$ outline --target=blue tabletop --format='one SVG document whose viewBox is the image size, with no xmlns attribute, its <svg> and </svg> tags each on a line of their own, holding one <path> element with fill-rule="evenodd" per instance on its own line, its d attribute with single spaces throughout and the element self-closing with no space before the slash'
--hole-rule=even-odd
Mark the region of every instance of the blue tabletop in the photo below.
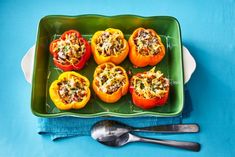
<svg viewBox="0 0 235 157">
<path fill-rule="evenodd" d="M 235 26 L 235 0 L 200 0 L 196 1 L 182 0 L 177 1 L 173 0 L 155 1 L 157 0 L 131 1 L 121 0 L 117 1 L 107 0 L 90 0 L 84 1 L 80 0 L 68 0 L 63 2 L 56 0 L 43 1 L 11 0 L 1 0 L 0 3 L 0 43 L 2 59 L 0 63 L 1 71 L 0 79 L 1 85 L 0 99 L 1 103 L 0 112 L 0 156 L 18 157 L 23 156 L 36 156 L 43 157 L 52 156 L 63 157 L 68 156 L 72 157 L 85 156 L 100 156 L 104 157 L 121 156 L 166 156 L 170 157 L 187 156 L 222 156 L 231 157 L 235 155 L 235 137 L 234 133 L 235 127 L 235 88 L 234 84 L 235 72 Z M 181 24 L 183 44 L 188 48 L 194 57 L 197 63 L 197 68 L 186 88 L 190 92 L 192 106 L 193 110 L 189 117 L 183 120 L 184 123 L 198 123 L 201 127 L 201 131 L 199 134 L 169 135 L 154 135 L 154 137 L 192 141 L 196 141 L 201 143 L 202 147 L 201 151 L 197 153 L 150 144 L 138 143 L 131 144 L 121 148 L 112 148 L 104 146 L 94 141 L 89 136 L 70 138 L 54 142 L 47 136 L 42 136 L 37 134 L 37 118 L 31 112 L 30 107 L 31 85 L 27 83 L 21 70 L 20 63 L 22 58 L 27 50 L 35 43 L 38 21 L 46 15 L 51 15 L 53 14 L 69 15 L 92 14 L 112 15 L 125 14 L 133 14 L 145 16 L 166 15 L 173 16 L 177 18 Z"/>
</svg>

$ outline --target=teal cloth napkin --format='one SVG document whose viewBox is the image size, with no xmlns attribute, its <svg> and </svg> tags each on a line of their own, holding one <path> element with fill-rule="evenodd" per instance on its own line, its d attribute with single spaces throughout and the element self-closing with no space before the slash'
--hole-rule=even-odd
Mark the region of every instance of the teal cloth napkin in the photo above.
<svg viewBox="0 0 235 157">
<path fill-rule="evenodd" d="M 144 127 L 156 125 L 171 124 L 177 124 L 182 123 L 182 119 L 188 116 L 191 111 L 192 111 L 190 95 L 186 90 L 185 95 L 185 103 L 184 108 L 182 114 L 176 117 L 145 117 L 127 118 L 109 117 L 87 118 L 66 117 L 50 118 L 39 118 L 38 121 L 38 133 L 42 135 L 46 135 L 46 134 L 50 136 L 52 140 L 55 140 L 68 137 L 81 136 L 89 136 L 90 134 L 90 130 L 93 124 L 101 120 L 114 120 L 136 127 Z"/>
<path fill-rule="evenodd" d="M 182 116 L 179 116 L 175 117 L 169 117 L 165 118 L 161 117 L 149 117 L 129 118 L 105 117 L 93 118 L 84 118 L 68 117 L 48 118 L 39 118 L 38 122 L 39 126 L 38 133 L 41 134 L 46 134 L 50 135 L 52 140 L 55 140 L 67 137 L 80 136 L 90 135 L 90 130 L 92 125 L 97 122 L 101 120 L 115 120 L 130 125 L 130 126 L 141 127 L 156 125 L 167 124 L 177 124 L 181 123 Z"/>
</svg>

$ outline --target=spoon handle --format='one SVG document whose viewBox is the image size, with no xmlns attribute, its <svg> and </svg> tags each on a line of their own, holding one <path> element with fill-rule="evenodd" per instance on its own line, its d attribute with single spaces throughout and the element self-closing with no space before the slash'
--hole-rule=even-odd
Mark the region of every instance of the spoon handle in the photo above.
<svg viewBox="0 0 235 157">
<path fill-rule="evenodd" d="M 196 124 L 178 124 L 174 125 L 163 125 L 155 126 L 140 128 L 134 128 L 133 132 L 134 131 L 136 131 L 149 132 L 166 133 L 194 133 L 199 132 L 199 126 Z"/>
<path fill-rule="evenodd" d="M 178 141 L 170 140 L 164 140 L 158 139 L 146 138 L 133 135 L 130 136 L 132 136 L 131 139 L 132 137 L 132 142 L 138 142 L 136 141 L 143 142 L 152 143 L 168 146 L 184 149 L 185 149 L 197 152 L 200 150 L 200 144 L 195 142 Z"/>
</svg>

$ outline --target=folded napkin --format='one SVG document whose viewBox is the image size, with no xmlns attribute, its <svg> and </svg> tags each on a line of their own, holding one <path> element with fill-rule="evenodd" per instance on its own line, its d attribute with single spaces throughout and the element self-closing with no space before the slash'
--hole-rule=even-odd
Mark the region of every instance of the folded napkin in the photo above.
<svg viewBox="0 0 235 157">
<path fill-rule="evenodd" d="M 38 121 L 38 133 L 42 135 L 49 135 L 53 141 L 54 140 L 55 140 L 68 137 L 81 136 L 89 136 L 90 134 L 90 130 L 93 124 L 101 120 L 116 120 L 131 126 L 138 127 L 144 127 L 156 125 L 171 124 L 177 124 L 182 123 L 182 118 L 186 118 L 192 110 L 189 92 L 185 90 L 185 105 L 182 114 L 178 116 L 174 117 L 145 117 L 127 118 L 109 117 L 87 118 L 68 117 L 48 118 L 39 118 Z"/>
<path fill-rule="evenodd" d="M 39 118 L 38 125 L 39 123 L 39 128 L 38 133 L 41 134 L 48 134 L 50 135 L 52 140 L 55 140 L 67 137 L 78 136 L 85 136 L 85 135 L 89 136 L 91 127 L 93 124 L 101 120 L 116 120 L 129 125 L 131 126 L 140 127 L 165 124 L 177 124 L 181 123 L 182 116 L 176 116 L 178 117 L 168 118 L 170 117 L 164 118 L 151 117 L 131 118 L 125 118 L 109 117 L 89 118 L 64 117 L 52 118 Z"/>
</svg>

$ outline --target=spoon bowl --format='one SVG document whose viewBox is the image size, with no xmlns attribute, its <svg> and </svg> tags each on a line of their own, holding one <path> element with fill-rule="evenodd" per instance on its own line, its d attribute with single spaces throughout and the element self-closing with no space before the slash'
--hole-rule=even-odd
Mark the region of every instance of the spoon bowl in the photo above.
<svg viewBox="0 0 235 157">
<path fill-rule="evenodd" d="M 129 143 L 129 133 L 125 133 L 120 136 L 115 138 L 114 136 L 112 139 L 105 141 L 98 141 L 101 143 L 108 146 L 115 147 L 119 147 L 124 145 L 128 143 Z"/>
<path fill-rule="evenodd" d="M 116 121 L 110 120 L 103 120 L 98 122 L 92 127 L 91 131 L 91 135 L 93 139 L 100 141 L 112 141 L 118 137 L 133 130 L 132 128 L 126 125 Z"/>
</svg>

